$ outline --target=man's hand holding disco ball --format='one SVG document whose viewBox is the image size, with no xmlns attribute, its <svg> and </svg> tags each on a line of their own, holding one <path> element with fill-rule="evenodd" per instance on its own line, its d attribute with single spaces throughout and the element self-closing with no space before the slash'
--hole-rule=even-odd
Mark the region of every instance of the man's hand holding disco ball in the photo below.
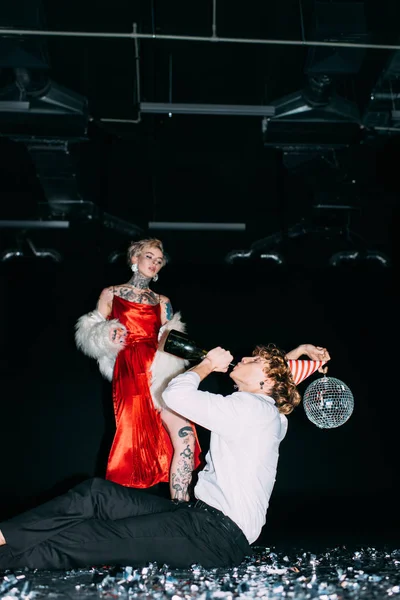
<svg viewBox="0 0 400 600">
<path fill-rule="evenodd" d="M 307 418 L 321 429 L 327 429 L 336 428 L 344 424 L 351 417 L 354 407 L 354 397 L 349 387 L 341 380 L 326 376 L 327 370 L 326 362 L 330 360 L 330 355 L 326 348 L 309 344 L 302 344 L 286 355 L 296 384 L 300 383 L 317 370 L 325 375 L 309 385 L 303 394 L 303 405 Z M 324 363 L 317 369 L 316 365 L 306 360 L 298 360 L 303 355 L 309 356 L 310 361 L 316 361 Z"/>
<path fill-rule="evenodd" d="M 330 355 L 326 348 L 309 344 L 302 344 L 296 348 L 288 353 L 287 352 L 286 358 L 290 360 L 298 360 L 302 356 L 308 356 L 312 360 L 316 361 L 320 360 L 326 362 L 330 360 Z M 327 366 L 323 365 L 317 370 L 322 373 L 327 373 Z"/>
</svg>

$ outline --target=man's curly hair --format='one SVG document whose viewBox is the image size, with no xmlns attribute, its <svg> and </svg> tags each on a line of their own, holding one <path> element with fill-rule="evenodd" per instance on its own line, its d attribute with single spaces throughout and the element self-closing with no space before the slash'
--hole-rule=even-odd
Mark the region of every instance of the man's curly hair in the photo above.
<svg viewBox="0 0 400 600">
<path fill-rule="evenodd" d="M 268 394 L 274 399 L 280 413 L 287 415 L 291 413 L 296 406 L 301 402 L 301 397 L 294 382 L 293 377 L 284 352 L 278 348 L 273 344 L 267 345 L 257 345 L 253 352 L 253 356 L 257 356 L 266 361 L 267 365 L 263 369 L 269 379 L 274 382 L 273 388 Z"/>
<path fill-rule="evenodd" d="M 167 259 L 162 242 L 156 238 L 147 238 L 134 242 L 132 242 L 128 248 L 127 253 L 127 263 L 129 267 L 131 264 L 131 260 L 133 256 L 139 256 L 143 252 L 144 248 L 156 248 L 160 250 L 163 254 L 163 267 L 167 263 Z"/>
</svg>

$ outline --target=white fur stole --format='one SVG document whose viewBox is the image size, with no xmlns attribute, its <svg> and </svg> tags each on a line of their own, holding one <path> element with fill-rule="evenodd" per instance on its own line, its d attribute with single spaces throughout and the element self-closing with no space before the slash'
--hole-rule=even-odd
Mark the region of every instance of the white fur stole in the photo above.
<svg viewBox="0 0 400 600">
<path fill-rule="evenodd" d="M 114 344 L 110 338 L 110 332 L 116 328 L 127 329 L 116 319 L 106 320 L 97 309 L 80 317 L 75 326 L 75 339 L 77 347 L 86 355 L 97 360 L 100 372 L 107 381 L 112 381 L 115 362 L 119 352 L 125 344 Z M 175 329 L 181 332 L 186 332 L 186 326 L 181 320 L 181 316 L 178 311 L 165 325 L 160 328 L 158 339 L 158 347 L 151 368 L 151 394 L 156 411 L 164 408 L 165 404 L 162 399 L 162 393 L 171 379 L 184 371 L 190 362 L 163 351 L 165 341 L 170 330 Z"/>
<path fill-rule="evenodd" d="M 162 398 L 162 394 L 170 381 L 179 374 L 185 371 L 189 361 L 175 356 L 164 351 L 164 346 L 168 333 L 172 328 L 181 332 L 186 332 L 186 325 L 181 321 L 181 314 L 178 312 L 160 329 L 158 349 L 154 358 L 151 369 L 151 393 L 154 405 L 157 410 L 161 410 L 166 406 Z"/>
<path fill-rule="evenodd" d="M 125 346 L 121 343 L 115 344 L 110 338 L 110 334 L 115 328 L 120 328 L 126 331 L 126 328 L 116 319 L 107 320 L 97 309 L 80 317 L 75 326 L 75 341 L 78 348 L 86 355 L 97 360 L 101 374 L 107 379 L 111 381 L 116 358 L 120 350 Z"/>
</svg>

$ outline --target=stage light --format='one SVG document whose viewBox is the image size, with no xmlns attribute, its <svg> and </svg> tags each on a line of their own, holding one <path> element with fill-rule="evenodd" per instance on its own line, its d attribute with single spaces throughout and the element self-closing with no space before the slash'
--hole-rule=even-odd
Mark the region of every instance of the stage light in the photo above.
<svg viewBox="0 0 400 600">
<path fill-rule="evenodd" d="M 0 262 L 7 262 L 13 259 L 30 258 L 48 258 L 57 263 L 61 263 L 63 259 L 62 255 L 57 250 L 48 248 L 36 248 L 33 243 L 28 237 L 19 245 L 22 247 L 7 249 L 0 254 Z"/>
<path fill-rule="evenodd" d="M 284 265 L 285 261 L 282 255 L 276 252 L 270 252 L 268 253 L 262 253 L 259 258 L 264 261 L 270 261 L 274 262 L 279 265 Z"/>
<path fill-rule="evenodd" d="M 390 260 L 383 253 L 375 251 L 370 251 L 350 250 L 348 251 L 342 251 L 334 253 L 329 260 L 329 265 L 335 267 L 341 266 L 352 263 L 360 265 L 364 263 L 365 264 L 377 263 L 379 265 L 385 268 L 390 266 Z"/>
<path fill-rule="evenodd" d="M 269 262 L 274 263 L 280 266 L 285 264 L 285 260 L 282 254 L 278 252 L 274 251 L 266 252 L 260 252 L 257 250 L 252 249 L 248 250 L 233 250 L 228 253 L 225 258 L 225 262 L 229 264 L 233 264 L 246 261 L 256 261 Z"/>
</svg>

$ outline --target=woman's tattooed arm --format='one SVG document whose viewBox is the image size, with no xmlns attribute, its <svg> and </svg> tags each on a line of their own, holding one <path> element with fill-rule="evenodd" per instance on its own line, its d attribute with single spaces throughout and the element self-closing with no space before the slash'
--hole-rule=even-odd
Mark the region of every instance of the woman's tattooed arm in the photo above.
<svg viewBox="0 0 400 600">
<path fill-rule="evenodd" d="M 161 312 L 161 318 L 162 324 L 163 326 L 166 322 L 171 320 L 173 316 L 173 311 L 171 303 L 169 299 L 165 296 L 160 296 Z"/>
</svg>

